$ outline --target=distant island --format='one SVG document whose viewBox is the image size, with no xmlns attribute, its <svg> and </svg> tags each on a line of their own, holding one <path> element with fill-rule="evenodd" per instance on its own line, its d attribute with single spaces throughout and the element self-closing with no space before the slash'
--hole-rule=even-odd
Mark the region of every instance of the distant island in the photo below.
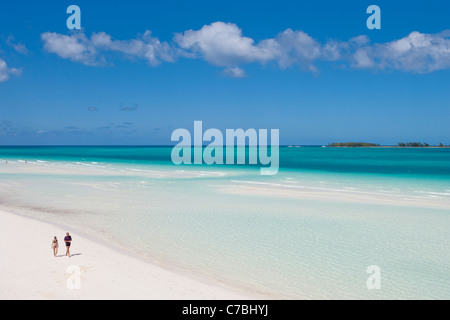
<svg viewBox="0 0 450 320">
<path fill-rule="evenodd" d="M 377 147 L 381 145 L 379 144 L 370 143 L 362 142 L 345 142 L 343 143 L 332 143 L 327 146 L 332 147 Z"/>
<path fill-rule="evenodd" d="M 414 142 L 402 143 L 402 142 L 397 144 L 398 147 L 450 147 L 450 145 L 447 145 L 447 146 L 441 143 L 439 145 L 431 146 L 427 143 Z"/>
<path fill-rule="evenodd" d="M 332 143 L 328 144 L 328 147 L 383 147 L 379 144 L 363 142 L 341 142 L 339 143 Z M 420 148 L 433 147 L 433 148 L 440 147 L 444 148 L 444 147 L 448 148 L 450 145 L 445 145 L 441 143 L 438 145 L 431 145 L 427 143 L 415 142 L 401 142 L 394 146 L 384 146 L 387 147 L 416 147 Z"/>
</svg>

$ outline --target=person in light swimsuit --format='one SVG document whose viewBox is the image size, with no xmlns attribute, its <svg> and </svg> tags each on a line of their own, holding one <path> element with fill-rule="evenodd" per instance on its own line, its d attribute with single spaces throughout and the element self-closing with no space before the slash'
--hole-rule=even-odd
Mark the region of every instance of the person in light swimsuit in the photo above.
<svg viewBox="0 0 450 320">
<path fill-rule="evenodd" d="M 54 236 L 54 240 L 53 238 L 51 246 L 53 250 L 54 257 L 56 257 L 56 256 L 58 252 L 58 246 L 59 248 L 58 240 L 56 236 Z"/>
</svg>

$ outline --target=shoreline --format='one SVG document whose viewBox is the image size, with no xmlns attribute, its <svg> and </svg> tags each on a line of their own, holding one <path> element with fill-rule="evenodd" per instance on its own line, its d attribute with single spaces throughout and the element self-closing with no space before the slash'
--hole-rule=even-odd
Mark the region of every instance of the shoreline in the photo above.
<svg viewBox="0 0 450 320">
<path fill-rule="evenodd" d="M 70 232 L 74 240 L 71 249 L 72 258 L 66 257 L 63 236 L 66 231 L 61 226 L 0 209 L 0 233 L 2 262 L 0 266 L 2 277 L 2 285 L 0 291 L 0 299 L 7 300 L 127 300 L 238 300 L 274 299 L 258 293 L 254 293 L 203 279 L 197 279 L 168 270 L 149 262 L 130 251 L 120 248 L 110 247 L 76 231 Z M 59 239 L 59 251 L 57 257 L 53 257 L 50 243 L 55 234 Z M 80 279 L 80 289 L 70 287 L 73 279 Z M 80 277 L 74 278 L 77 273 L 70 273 L 74 266 Z"/>
</svg>

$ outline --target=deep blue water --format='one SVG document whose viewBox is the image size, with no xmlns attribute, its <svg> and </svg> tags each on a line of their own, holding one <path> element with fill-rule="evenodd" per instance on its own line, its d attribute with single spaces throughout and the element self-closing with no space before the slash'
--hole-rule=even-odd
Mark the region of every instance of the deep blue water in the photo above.
<svg viewBox="0 0 450 320">
<path fill-rule="evenodd" d="M 362 173 L 414 175 L 428 175 L 446 179 L 450 178 L 450 148 L 358 148 L 280 147 L 279 155 L 280 161 L 280 169 L 299 170 L 306 170 L 347 173 Z M 129 146 L 113 147 L 55 147 L 0 147 L 0 159 L 10 159 L 60 161 L 91 161 L 121 163 L 132 163 L 165 164 L 172 165 L 171 155 L 172 147 L 133 147 Z M 248 167 L 248 160 L 245 161 Z"/>
</svg>

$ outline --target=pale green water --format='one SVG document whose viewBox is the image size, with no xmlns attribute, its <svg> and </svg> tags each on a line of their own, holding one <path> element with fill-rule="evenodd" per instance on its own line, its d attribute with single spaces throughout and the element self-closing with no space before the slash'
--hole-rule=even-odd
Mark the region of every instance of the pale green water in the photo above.
<svg viewBox="0 0 450 320">
<path fill-rule="evenodd" d="M 405 299 L 450 299 L 450 253 L 450 149 L 370 149 L 280 148 L 280 172 L 275 176 L 260 176 L 258 167 L 208 166 L 173 166 L 170 161 L 170 148 L 0 148 L 0 158 L 10 162 L 0 166 L 0 207 L 69 226 L 114 242 L 148 257 L 151 261 L 197 275 L 216 279 L 252 290 L 266 292 L 282 298 Z M 380 290 L 368 290 L 366 268 L 371 265 L 379 265 L 382 277 Z M 28 160 L 25 164 L 17 160 Z"/>
</svg>

